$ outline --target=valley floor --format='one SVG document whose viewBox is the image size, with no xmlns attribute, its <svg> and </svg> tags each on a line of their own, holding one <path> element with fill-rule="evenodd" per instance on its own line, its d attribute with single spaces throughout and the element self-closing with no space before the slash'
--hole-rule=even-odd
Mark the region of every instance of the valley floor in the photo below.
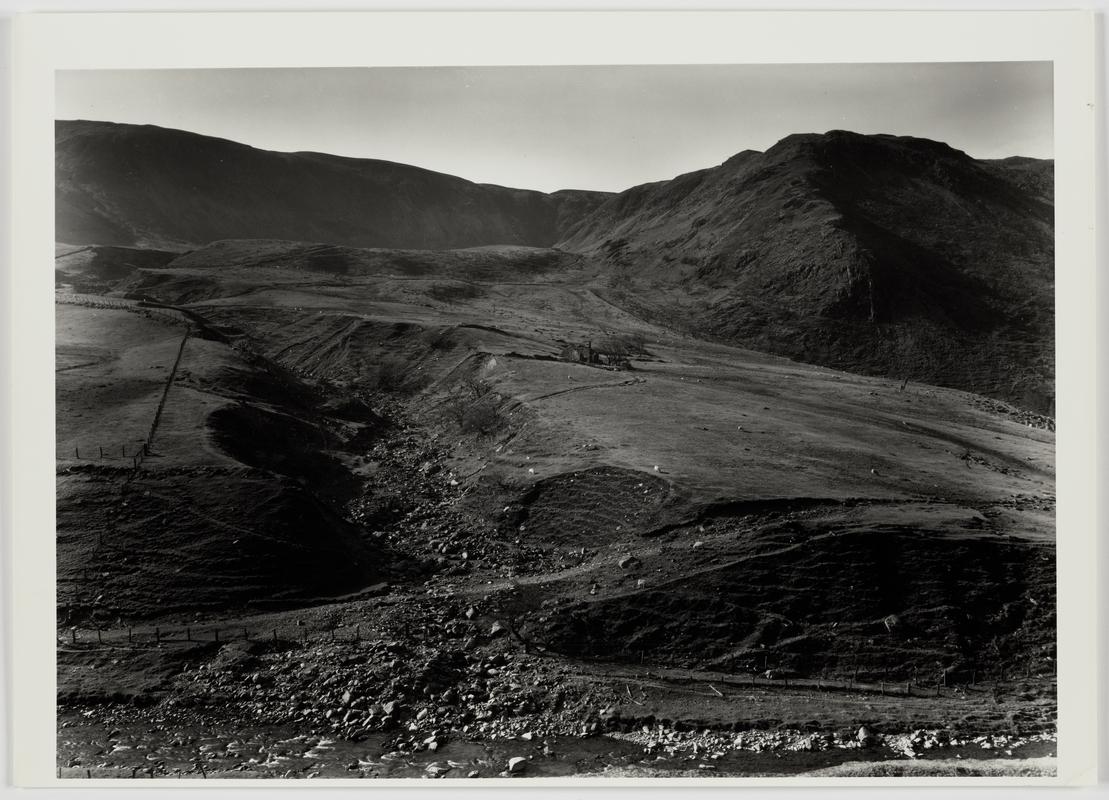
<svg viewBox="0 0 1109 800">
<path fill-rule="evenodd" d="M 1043 419 L 964 392 L 852 375 L 684 337 L 628 315 L 578 279 L 474 280 L 464 293 L 383 274 L 349 278 L 254 267 L 223 270 L 149 270 L 147 289 L 105 299 L 65 295 L 58 304 L 58 769 L 64 777 L 417 777 L 720 775 L 1052 774 L 1055 748 L 1054 435 Z M 628 370 L 565 361 L 567 345 L 618 338 L 637 344 Z"/>
</svg>

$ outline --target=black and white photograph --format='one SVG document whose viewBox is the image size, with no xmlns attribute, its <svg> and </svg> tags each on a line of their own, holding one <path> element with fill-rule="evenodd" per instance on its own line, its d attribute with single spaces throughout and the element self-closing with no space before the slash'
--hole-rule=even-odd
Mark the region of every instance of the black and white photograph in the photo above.
<svg viewBox="0 0 1109 800">
<path fill-rule="evenodd" d="M 733 63 L 466 65 L 58 70 L 53 77 L 56 777 L 71 785 L 98 779 L 426 779 L 542 783 L 542 779 L 929 778 L 1049 779 L 1059 776 L 1059 644 L 1056 500 L 1056 150 L 1054 62 L 1043 60 L 743 64 Z"/>
</svg>

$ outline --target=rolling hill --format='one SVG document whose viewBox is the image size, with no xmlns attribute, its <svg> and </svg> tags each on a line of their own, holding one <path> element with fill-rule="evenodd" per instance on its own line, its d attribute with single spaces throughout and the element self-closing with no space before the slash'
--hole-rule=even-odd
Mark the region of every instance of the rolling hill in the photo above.
<svg viewBox="0 0 1109 800">
<path fill-rule="evenodd" d="M 57 123 L 57 241 L 66 243 L 191 250 L 224 240 L 273 240 L 323 243 L 308 252 L 315 269 L 342 258 L 328 245 L 375 249 L 374 261 L 434 272 L 445 260 L 416 252 L 489 246 L 550 247 L 573 254 L 605 300 L 644 319 L 702 337 L 848 371 L 965 389 L 1050 415 L 1054 408 L 1054 245 L 1053 162 L 1027 158 L 977 160 L 945 144 L 918 138 L 834 132 L 788 136 L 765 152 L 743 151 L 715 167 L 618 193 L 564 191 L 550 194 L 490 186 L 401 164 L 306 153 L 275 153 L 205 136 L 147 126 L 62 121 Z"/>
<path fill-rule="evenodd" d="M 566 190 L 550 194 L 475 183 L 456 177 L 389 161 L 347 158 L 311 152 L 291 153 L 268 152 L 226 140 L 165 128 L 90 121 L 57 121 L 56 126 L 56 240 L 70 244 L 139 246 L 181 250 L 228 238 L 295 239 L 370 247 L 456 248 L 494 244 L 549 245 L 605 197 L 604 193 Z"/>
<path fill-rule="evenodd" d="M 922 139 L 837 132 L 788 136 L 764 153 L 745 151 L 714 168 L 632 188 L 610 199 L 582 221 L 556 246 L 605 262 L 613 276 L 612 285 L 624 302 L 637 302 L 645 314 L 664 315 L 687 330 L 817 364 L 968 389 L 1050 413 L 1053 404 L 1054 360 L 1053 162 L 1019 158 L 980 162 L 942 143 Z"/>
<path fill-rule="evenodd" d="M 759 752 L 784 773 L 862 753 L 884 761 L 939 731 L 961 757 L 1054 753 L 1056 711 L 1055 422 L 1025 409 L 1050 406 L 1052 387 L 1052 164 L 1025 159 L 980 162 L 937 142 L 839 133 L 790 137 L 764 153 L 743 152 L 720 166 L 605 198 L 496 189 L 404 167 L 301 154 L 274 154 L 185 134 L 115 126 L 59 147 L 59 238 L 119 234 L 132 244 L 65 245 L 56 251 L 56 410 L 59 690 L 61 769 L 135 777 L 127 752 L 149 764 L 151 752 L 106 747 L 100 733 L 140 725 L 142 739 L 233 735 L 233 774 L 290 769 L 286 760 L 247 757 L 239 742 L 334 740 L 342 778 L 387 753 L 470 761 L 486 747 L 612 746 L 605 733 L 685 739 L 697 755 L 709 735 L 727 739 L 713 768 L 749 770 Z M 547 247 L 516 242 L 532 202 L 544 208 Z M 501 243 L 434 249 L 479 234 Z M 344 244 L 343 231 L 392 244 Z M 200 750 L 173 743 L 191 770 Z M 73 154 L 100 146 L 117 157 Z"/>
</svg>

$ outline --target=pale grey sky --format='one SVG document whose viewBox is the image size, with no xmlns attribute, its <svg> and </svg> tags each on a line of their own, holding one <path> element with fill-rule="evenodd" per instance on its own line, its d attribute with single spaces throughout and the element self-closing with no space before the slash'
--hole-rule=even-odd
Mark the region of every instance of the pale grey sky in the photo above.
<svg viewBox="0 0 1109 800">
<path fill-rule="evenodd" d="M 434 68 L 73 71 L 57 73 L 56 112 L 57 119 L 95 119 L 179 128 L 279 151 L 309 150 L 413 164 L 480 182 L 548 191 L 564 188 L 617 190 L 718 164 L 743 149 L 764 150 L 787 134 L 837 129 L 919 136 L 943 141 L 976 157 L 1053 156 L 1052 69 L 1050 62 L 922 64 L 613 66 Z"/>
</svg>

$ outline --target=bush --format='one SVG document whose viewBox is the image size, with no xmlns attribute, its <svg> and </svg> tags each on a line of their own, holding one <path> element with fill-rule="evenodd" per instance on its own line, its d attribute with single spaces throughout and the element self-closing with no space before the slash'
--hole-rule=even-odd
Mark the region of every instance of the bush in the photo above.
<svg viewBox="0 0 1109 800">
<path fill-rule="evenodd" d="M 646 339 L 642 333 L 631 333 L 622 335 L 609 337 L 599 343 L 595 348 L 598 353 L 625 358 L 636 355 L 642 355 L 646 353 Z"/>
<path fill-rule="evenodd" d="M 360 382 L 366 389 L 388 393 L 398 393 L 412 388 L 415 382 L 409 362 L 398 356 L 385 356 L 375 363 L 362 365 Z"/>
<path fill-rule="evenodd" d="M 503 427 L 504 420 L 499 411 L 498 399 L 492 392 L 493 385 L 472 376 L 462 381 L 447 397 L 445 408 L 447 414 L 463 432 L 488 436 L 494 434 Z"/>
<path fill-rule="evenodd" d="M 463 415 L 460 426 L 463 431 L 469 433 L 475 433 L 481 436 L 491 436 L 501 429 L 504 421 L 496 405 L 490 402 L 479 402 L 468 409 Z"/>
</svg>

